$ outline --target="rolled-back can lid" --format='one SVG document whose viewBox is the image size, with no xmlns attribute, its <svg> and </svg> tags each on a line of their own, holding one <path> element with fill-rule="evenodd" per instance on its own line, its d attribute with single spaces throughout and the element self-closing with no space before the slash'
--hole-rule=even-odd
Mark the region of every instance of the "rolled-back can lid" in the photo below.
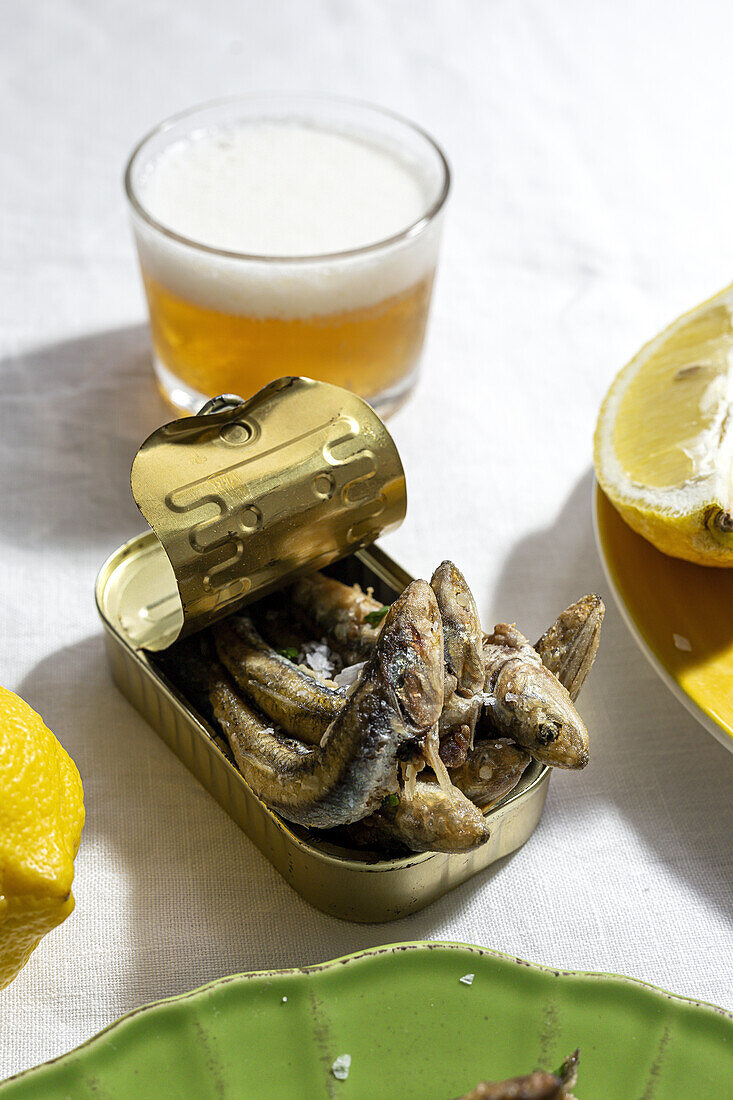
<svg viewBox="0 0 733 1100">
<path fill-rule="evenodd" d="M 299 573 L 320 568 L 365 546 L 401 523 L 406 511 L 405 475 L 394 441 L 378 416 L 363 399 L 336 385 L 290 376 L 271 383 L 244 403 L 234 398 L 214 399 L 196 416 L 179 419 L 156 430 L 141 446 L 132 464 L 131 487 L 137 505 L 164 548 L 175 574 L 182 610 L 177 638 L 199 630 L 244 604 L 262 597 Z"/>
</svg>

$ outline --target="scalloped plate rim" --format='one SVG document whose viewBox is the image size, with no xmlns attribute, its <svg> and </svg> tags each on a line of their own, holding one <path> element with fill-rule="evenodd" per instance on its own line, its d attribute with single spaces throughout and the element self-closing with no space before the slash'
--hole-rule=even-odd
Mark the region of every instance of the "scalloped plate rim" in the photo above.
<svg viewBox="0 0 733 1100">
<path fill-rule="evenodd" d="M 244 980 L 292 977 L 304 977 L 346 964 L 357 962 L 384 954 L 395 954 L 409 950 L 433 950 L 437 948 L 477 954 L 543 973 L 553 977 L 618 983 L 640 989 L 656 998 L 672 1001 L 704 1013 L 723 1017 L 733 1025 L 733 1012 L 713 1003 L 684 996 L 636 978 L 613 972 L 564 969 L 534 962 L 494 949 L 457 941 L 435 941 L 415 940 L 375 946 L 322 962 L 301 967 L 277 968 L 242 972 L 221 977 L 187 992 L 147 1003 L 132 1009 L 77 1046 L 66 1052 L 0 1081 L 0 1096 L 5 1086 L 65 1060 L 71 1059 L 138 1016 L 184 1001 L 197 999 L 217 987 Z"/>
<path fill-rule="evenodd" d="M 636 643 L 658 676 L 673 695 L 704 729 L 729 751 L 733 753 L 733 732 L 702 709 L 674 678 L 650 648 L 614 580 L 606 554 L 604 542 L 600 531 L 599 512 L 599 500 L 602 490 L 594 477 L 592 488 L 592 515 L 594 536 L 597 550 L 606 580 L 612 592 L 617 608 Z"/>
</svg>

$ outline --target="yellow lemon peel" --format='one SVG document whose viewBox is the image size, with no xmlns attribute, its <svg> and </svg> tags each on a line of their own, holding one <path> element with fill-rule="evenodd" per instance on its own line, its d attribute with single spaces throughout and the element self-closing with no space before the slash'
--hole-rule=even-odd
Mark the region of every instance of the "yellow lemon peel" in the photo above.
<svg viewBox="0 0 733 1100">
<path fill-rule="evenodd" d="M 602 404 L 595 432 L 594 463 L 599 484 L 627 523 L 662 552 L 700 564 L 733 567 L 733 285 L 677 320 L 645 346 L 616 377 Z"/>
<path fill-rule="evenodd" d="M 19 697 L 6 689 L 0 687 L 0 990 L 14 978 L 42 937 L 66 918 L 75 906 L 71 890 L 74 872 L 73 861 L 79 845 L 84 819 L 82 784 L 75 764 L 36 712 Z"/>
</svg>

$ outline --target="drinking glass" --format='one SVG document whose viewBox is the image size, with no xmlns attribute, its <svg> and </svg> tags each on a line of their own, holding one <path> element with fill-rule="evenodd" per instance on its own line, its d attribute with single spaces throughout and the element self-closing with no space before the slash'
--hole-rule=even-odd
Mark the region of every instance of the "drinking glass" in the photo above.
<svg viewBox="0 0 733 1100">
<path fill-rule="evenodd" d="M 181 412 L 195 412 L 207 398 L 223 392 L 249 396 L 276 377 L 299 374 L 339 384 L 366 398 L 384 416 L 404 403 L 416 382 L 428 316 L 451 172 L 438 144 L 418 126 L 388 111 L 354 101 L 318 95 L 250 95 L 196 107 L 163 122 L 142 139 L 129 158 L 124 184 L 149 310 L 155 375 L 163 395 Z M 230 173 L 241 171 L 241 214 L 259 239 L 278 238 L 277 249 L 237 249 L 235 230 L 217 222 L 217 166 L 239 142 L 259 142 L 257 162 L 241 153 Z M 418 197 L 410 207 L 384 186 L 376 195 L 368 191 L 375 156 L 398 192 L 409 186 Z M 328 246 L 302 254 L 301 237 L 309 231 L 308 202 L 312 200 Z M 367 219 L 366 206 L 391 230 L 369 239 L 368 224 L 355 246 L 353 226 Z M 268 145 L 279 144 L 280 161 L 270 166 L 274 189 L 267 193 Z M 283 167 L 282 136 L 272 129 L 285 126 L 294 152 Z M 183 183 L 176 156 L 198 158 Z M 354 176 L 353 157 L 363 158 L 365 176 Z M 205 226 L 192 233 L 181 230 L 187 218 Z M 349 170 L 338 162 L 346 138 Z M 327 143 L 341 141 L 333 156 Z M 181 202 L 188 212 L 181 223 Z"/>
</svg>

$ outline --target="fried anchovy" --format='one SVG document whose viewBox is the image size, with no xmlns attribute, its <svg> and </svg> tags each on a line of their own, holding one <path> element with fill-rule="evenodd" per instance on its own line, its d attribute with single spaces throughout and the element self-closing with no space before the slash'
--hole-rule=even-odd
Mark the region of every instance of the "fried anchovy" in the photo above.
<svg viewBox="0 0 733 1100">
<path fill-rule="evenodd" d="M 537 652 L 514 625 L 498 624 L 493 633 L 484 639 L 483 652 L 486 676 L 484 689 L 487 696 L 488 723 L 498 736 L 509 737 L 528 750 L 532 756 L 550 766 L 573 769 L 583 768 L 588 763 L 588 736 L 587 731 L 566 690 L 554 675 L 543 664 Z"/>
<path fill-rule="evenodd" d="M 213 631 L 218 655 L 239 688 L 283 731 L 311 744 L 319 744 L 329 724 L 345 705 L 347 693 L 323 685 L 266 644 L 256 630 L 248 616 L 240 615 L 219 624 Z M 401 798 L 397 808 L 373 815 L 372 830 L 375 837 L 381 826 L 383 839 L 401 843 L 415 852 L 431 850 L 449 852 L 469 851 L 485 841 L 489 833 L 483 817 L 473 804 L 457 790 L 446 795 L 437 785 L 418 782 L 412 799 Z"/>
<path fill-rule="evenodd" d="M 477 807 L 485 808 L 503 798 L 516 786 L 530 761 L 530 755 L 507 739 L 494 739 L 478 742 L 463 765 L 450 771 L 450 779 Z"/>
<path fill-rule="evenodd" d="M 414 851 L 433 851 L 450 853 L 467 852 L 479 847 L 489 839 L 490 831 L 483 814 L 468 798 L 457 789 L 446 791 L 436 783 L 429 783 L 419 779 L 415 781 L 413 797 L 407 797 L 403 791 L 397 807 L 386 807 L 382 816 L 393 825 L 399 839 Z"/>
<path fill-rule="evenodd" d="M 345 704 L 347 697 L 345 691 L 329 687 L 310 675 L 264 642 L 247 615 L 240 615 L 226 620 L 213 628 L 217 654 L 236 684 L 257 707 L 285 732 L 311 745 L 319 744 L 328 726 L 337 716 Z"/>
<path fill-rule="evenodd" d="M 266 726 L 263 720 L 237 696 L 225 673 L 215 677 L 209 693 L 214 714 L 228 738 L 239 767 L 254 793 L 287 818 L 307 826 L 327 828 L 359 820 L 378 808 L 385 796 L 398 790 L 398 750 L 425 737 L 438 720 L 443 703 L 443 642 L 441 621 L 434 595 L 426 581 L 413 581 L 391 607 L 376 646 L 352 694 L 316 748 L 295 747 Z"/>
<path fill-rule="evenodd" d="M 580 1052 L 577 1050 L 565 1059 L 557 1074 L 538 1071 L 530 1075 L 496 1083 L 482 1082 L 459 1100 L 573 1100 L 569 1090 L 573 1088 L 577 1081 L 577 1072 Z"/>
<path fill-rule="evenodd" d="M 534 645 L 545 665 L 567 689 L 571 699 L 575 701 L 592 666 L 599 646 L 601 628 L 605 612 L 605 606 L 600 596 L 590 593 L 569 606 Z"/>
<path fill-rule="evenodd" d="M 572 701 L 576 699 L 591 668 L 597 651 L 605 609 L 602 599 L 596 595 L 587 595 L 567 608 L 541 637 L 534 647 L 545 665 L 568 691 Z M 451 771 L 451 780 L 477 805 L 484 808 L 504 797 L 516 786 L 530 760 L 529 755 L 507 740 L 478 741 L 463 766 Z"/>
<path fill-rule="evenodd" d="M 580 1051 L 578 1047 L 576 1050 L 564 1059 L 557 1073 L 557 1075 L 561 1080 L 568 1096 L 567 1090 L 574 1088 L 577 1083 L 579 1062 L 580 1058 Z M 574 1100 L 570 1096 L 568 1100 Z"/>
<path fill-rule="evenodd" d="M 350 665 L 368 658 L 375 644 L 380 631 L 381 622 L 368 622 L 367 615 L 376 619 L 383 605 L 363 592 L 358 585 L 348 586 L 319 572 L 304 577 L 295 582 L 288 591 L 296 610 L 315 628 L 319 636 L 323 634 Z"/>
<path fill-rule="evenodd" d="M 483 814 L 453 783 L 438 753 L 437 726 L 427 734 L 422 743 L 422 755 L 437 772 L 424 771 L 418 780 L 416 773 L 415 757 L 406 765 L 408 774 L 399 798 L 390 799 L 373 815 L 358 824 L 363 827 L 353 836 L 357 843 L 377 847 L 398 844 L 413 851 L 435 851 L 447 853 L 457 853 L 471 851 L 489 839 L 490 831 Z"/>
<path fill-rule="evenodd" d="M 560 1077 L 552 1073 L 536 1072 L 528 1076 L 521 1077 L 497 1083 L 482 1082 L 459 1100 L 565 1100 L 569 1095 Z"/>
<path fill-rule="evenodd" d="M 481 625 L 474 598 L 463 576 L 453 563 L 445 560 L 435 571 L 431 579 L 431 586 L 435 592 L 443 624 L 445 659 L 445 701 L 439 724 L 439 734 L 441 742 L 441 757 L 448 766 L 455 767 L 465 761 L 467 751 L 472 747 L 475 728 L 481 707 L 480 693 L 484 684 Z"/>
<path fill-rule="evenodd" d="M 483 815 L 472 802 L 457 790 L 448 794 L 438 784 L 417 779 L 415 783 L 413 796 L 409 798 L 402 794 L 395 806 L 389 806 L 357 823 L 353 828 L 351 838 L 360 845 L 377 849 L 392 848 L 396 845 L 418 852 L 436 851 L 446 853 L 463 853 L 471 851 L 485 843 L 490 838 L 490 829 Z"/>
</svg>

